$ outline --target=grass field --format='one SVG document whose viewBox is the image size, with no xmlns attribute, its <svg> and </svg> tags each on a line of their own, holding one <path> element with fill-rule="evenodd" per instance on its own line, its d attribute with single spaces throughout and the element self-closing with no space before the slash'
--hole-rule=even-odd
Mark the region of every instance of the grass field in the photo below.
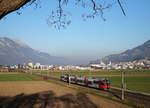
<svg viewBox="0 0 150 108">
<path fill-rule="evenodd" d="M 24 74 L 0 74 L 0 81 L 35 81 L 40 80 L 38 78 L 34 77 Z"/>
<path fill-rule="evenodd" d="M 43 72 L 37 71 L 39 72 L 35 71 L 33 72 L 39 74 L 43 73 L 41 74 L 46 75 L 48 75 L 46 74 L 56 77 L 60 77 L 61 74 L 70 74 L 86 76 L 96 76 L 94 77 L 100 76 L 104 76 L 108 77 L 113 76 L 121 76 L 121 72 L 124 71 L 126 76 L 128 75 L 129 76 L 138 76 L 136 75 L 143 76 L 143 75 L 148 76 L 146 75 L 150 76 L 150 70 L 102 70 L 98 71 L 41 71 Z"/>
<path fill-rule="evenodd" d="M 150 76 L 140 76 L 142 77 L 138 76 L 130 76 L 132 77 L 128 76 L 130 77 L 125 77 L 126 88 L 130 90 L 133 90 L 143 92 L 150 93 Z M 121 87 L 121 77 L 112 77 L 110 78 L 111 84 L 111 85 L 117 87 Z"/>
<path fill-rule="evenodd" d="M 20 93 L 24 92 L 28 93 L 33 92 L 39 90 L 44 90 L 43 88 L 45 88 L 49 90 L 49 88 L 54 89 L 57 89 L 55 90 L 53 91 L 59 90 L 56 92 L 60 91 L 60 93 L 65 93 L 61 91 L 63 90 L 62 89 L 58 89 L 59 88 L 55 86 L 53 87 L 46 86 L 44 87 L 43 86 L 45 83 L 50 84 L 47 82 L 43 81 L 41 82 L 39 81 L 40 79 L 36 77 L 27 74 L 19 73 L 0 73 L 0 93 L 2 93 L 4 95 L 8 95 L 9 92 L 9 95 L 14 95 L 14 93 Z M 124 70 L 126 74 L 125 75 L 125 80 L 127 87 L 127 89 L 148 93 L 150 93 L 150 72 L 149 70 L 133 71 Z M 105 71 L 97 71 L 93 72 L 87 71 L 53 71 L 33 72 L 33 73 L 45 75 L 49 75 L 55 77 L 60 77 L 60 75 L 66 73 L 79 75 L 92 76 L 99 76 L 97 77 L 104 76 L 109 77 L 112 86 L 116 87 L 120 87 L 121 83 L 121 70 L 117 71 L 111 70 L 107 70 L 109 71 L 103 70 Z M 42 83 L 40 86 L 39 83 Z M 67 89 L 66 86 L 65 89 Z M 7 88 L 7 89 L 8 90 L 4 89 Z M 10 89 L 8 89 L 8 88 L 12 88 Z M 69 90 L 64 90 L 67 91 Z M 116 108 L 115 106 L 114 108 Z M 118 108 L 120 108 L 119 106 Z M 27 87 L 29 88 L 26 88 Z"/>
<path fill-rule="evenodd" d="M 121 72 L 124 71 L 125 73 L 125 78 L 126 88 L 130 90 L 138 91 L 143 92 L 150 93 L 150 70 L 102 70 L 98 71 L 41 71 L 43 72 L 38 71 L 34 71 L 33 73 L 45 75 L 47 75 L 59 78 L 61 74 L 65 74 L 65 73 L 77 75 L 88 76 L 100 77 L 104 77 L 109 78 L 109 79 L 111 82 L 111 86 L 117 87 L 121 87 Z M 0 74 L 0 81 L 35 81 L 40 80 L 37 78 L 26 74 L 22 74 L 21 73 L 17 74 Z"/>
<path fill-rule="evenodd" d="M 111 86 L 117 87 L 121 87 L 121 72 L 124 71 L 125 73 L 125 79 L 126 87 L 127 89 L 136 91 L 150 93 L 150 70 L 102 70 L 98 71 L 49 71 L 37 72 L 37 71 L 33 73 L 41 74 L 42 72 L 42 75 L 48 75 L 59 78 L 61 74 L 65 74 L 65 73 L 77 75 L 88 76 L 100 77 L 104 77 L 109 78 L 111 82 Z"/>
</svg>

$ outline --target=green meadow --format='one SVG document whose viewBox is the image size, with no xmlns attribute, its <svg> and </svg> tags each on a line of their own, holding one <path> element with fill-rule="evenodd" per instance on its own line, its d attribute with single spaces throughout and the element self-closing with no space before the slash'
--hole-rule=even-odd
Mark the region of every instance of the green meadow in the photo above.
<svg viewBox="0 0 150 108">
<path fill-rule="evenodd" d="M 131 90 L 137 91 L 141 92 L 150 93 L 150 76 L 129 76 L 125 77 L 125 79 L 126 89 Z M 110 78 L 111 84 L 112 86 L 117 87 L 121 87 L 121 77 L 112 77 Z"/>
<path fill-rule="evenodd" d="M 0 81 L 36 81 L 40 79 L 37 78 L 29 75 L 23 74 L 18 74 L 20 73 L 16 74 L 0 74 Z"/>
<path fill-rule="evenodd" d="M 125 74 L 125 79 L 126 89 L 137 91 L 141 92 L 150 93 L 150 70 L 146 70 L 140 69 L 142 70 L 136 69 L 134 70 L 106 70 L 90 71 L 41 71 L 43 72 L 37 71 L 32 72 L 38 74 L 46 75 L 59 78 L 61 74 L 68 74 L 77 75 L 88 76 L 99 77 L 103 77 L 108 78 L 111 82 L 111 86 L 115 87 L 119 87 L 120 89 L 121 85 L 121 72 L 123 71 Z"/>
<path fill-rule="evenodd" d="M 33 73 L 38 74 L 46 75 L 54 77 L 59 78 L 61 74 L 69 74 L 76 75 L 87 76 L 100 77 L 104 77 L 109 79 L 111 83 L 111 86 L 116 87 L 121 87 L 121 72 L 124 71 L 125 75 L 125 79 L 126 89 L 137 91 L 141 92 L 150 93 L 150 70 L 100 70 L 96 71 L 41 71 L 33 71 Z M 25 74 L 20 73 L 16 74 L 0 74 L 0 81 L 35 81 L 40 80 L 36 77 L 35 77 Z"/>
</svg>

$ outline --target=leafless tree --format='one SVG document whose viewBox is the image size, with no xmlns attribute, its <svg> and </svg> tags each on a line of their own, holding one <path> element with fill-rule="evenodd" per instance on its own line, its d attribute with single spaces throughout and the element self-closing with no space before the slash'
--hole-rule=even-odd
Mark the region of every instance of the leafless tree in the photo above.
<svg viewBox="0 0 150 108">
<path fill-rule="evenodd" d="M 86 14 L 82 14 L 82 17 L 86 19 L 89 18 L 95 18 L 97 16 L 102 16 L 100 17 L 104 20 L 106 19 L 103 16 L 104 10 L 109 8 L 112 7 L 113 3 L 115 2 L 118 3 L 124 15 L 126 15 L 126 14 L 123 8 L 122 4 L 120 0 L 74 0 L 75 1 L 75 5 L 80 5 L 84 8 L 88 8 L 87 7 L 91 10 L 90 12 Z M 56 28 L 60 29 L 62 26 L 63 28 L 67 25 L 71 23 L 71 21 L 69 18 L 68 20 L 69 12 L 65 11 L 63 7 L 66 6 L 69 2 L 69 0 L 57 0 L 58 4 L 57 9 L 53 10 L 50 14 L 49 18 L 48 18 L 47 22 L 49 25 L 53 25 Z M 24 6 L 30 6 L 32 4 L 39 5 L 36 2 L 40 0 L 0 0 L 0 19 L 1 19 L 8 14 L 21 8 Z M 16 13 L 20 14 L 19 12 Z M 110 1 L 114 1 L 112 2 Z M 50 5 L 52 5 L 51 3 Z"/>
</svg>

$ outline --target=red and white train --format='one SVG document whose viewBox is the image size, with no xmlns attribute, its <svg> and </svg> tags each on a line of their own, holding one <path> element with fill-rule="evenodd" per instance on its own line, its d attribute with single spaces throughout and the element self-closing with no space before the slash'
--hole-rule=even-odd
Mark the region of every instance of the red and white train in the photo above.
<svg viewBox="0 0 150 108">
<path fill-rule="evenodd" d="M 110 89 L 110 81 L 108 79 L 104 78 L 90 77 L 80 76 L 65 74 L 64 74 L 60 76 L 60 80 L 63 81 L 70 83 L 75 84 L 81 85 L 94 88 L 106 90 Z"/>
</svg>

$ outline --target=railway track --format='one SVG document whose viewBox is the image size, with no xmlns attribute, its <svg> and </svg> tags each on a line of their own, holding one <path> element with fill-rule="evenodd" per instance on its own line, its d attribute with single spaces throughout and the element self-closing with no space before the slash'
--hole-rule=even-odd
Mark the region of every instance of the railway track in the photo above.
<svg viewBox="0 0 150 108">
<path fill-rule="evenodd" d="M 127 100 L 135 104 L 139 105 L 143 105 L 149 108 L 150 108 L 150 95 L 149 94 L 145 94 L 138 92 L 127 90 L 125 90 L 125 95 L 124 95 L 126 100 Z M 121 93 L 122 93 L 121 89 L 117 88 L 111 88 L 111 91 L 110 92 L 115 95 L 121 99 L 120 96 L 121 98 Z"/>
<path fill-rule="evenodd" d="M 132 103 L 133 104 L 141 106 L 144 106 L 144 108 L 147 107 L 145 108 L 150 108 L 150 95 L 148 94 L 146 94 L 138 92 L 127 90 L 125 90 L 125 95 L 124 93 L 125 99 L 126 100 Z M 88 88 L 84 86 L 73 84 L 75 85 L 83 88 L 92 90 L 96 92 L 97 92 L 111 96 L 111 95 L 115 96 L 120 99 L 121 99 L 121 94 L 122 92 L 120 88 L 118 88 L 112 87 L 109 91 L 99 90 L 94 88 L 88 87 Z M 37 74 L 31 74 L 35 76 L 42 77 L 44 79 L 48 79 L 59 82 L 63 82 L 61 81 L 60 80 L 60 79 L 49 76 L 45 76 Z M 66 83 L 65 81 L 64 83 Z"/>
</svg>

